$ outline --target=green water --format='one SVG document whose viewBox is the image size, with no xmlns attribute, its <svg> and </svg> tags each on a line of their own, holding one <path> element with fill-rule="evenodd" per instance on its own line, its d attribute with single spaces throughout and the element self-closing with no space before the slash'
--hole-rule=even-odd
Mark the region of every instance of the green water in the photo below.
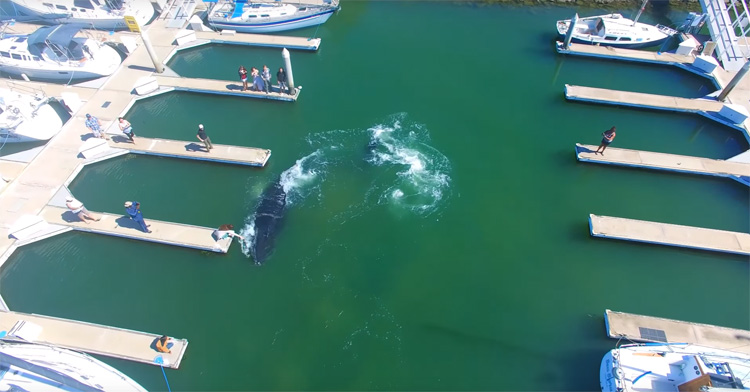
<svg viewBox="0 0 750 392">
<path fill-rule="evenodd" d="M 556 56 L 552 44 L 553 21 L 572 16 L 573 8 L 476 7 L 443 3 L 351 2 L 317 32 L 324 42 L 318 53 L 292 52 L 295 80 L 304 90 L 295 104 L 192 94 L 167 94 L 138 103 L 127 116 L 140 136 L 192 140 L 198 123 L 204 123 L 214 143 L 256 146 L 274 150 L 268 165 L 262 169 L 136 156 L 118 158 L 85 168 L 70 188 L 92 210 L 121 212 L 123 200 L 140 200 L 146 218 L 213 226 L 230 222 L 241 227 L 251 218 L 263 190 L 302 157 L 284 222 L 271 257 L 259 267 L 235 244 L 226 255 L 70 232 L 17 250 L 2 272 L 0 291 L 12 309 L 185 337 L 190 344 L 180 370 L 166 370 L 172 390 L 598 390 L 599 359 L 616 343 L 604 336 L 603 310 L 610 309 L 748 329 L 750 310 L 747 257 L 589 238 L 587 218 L 590 213 L 748 232 L 748 188 L 735 181 L 577 163 L 574 156 L 574 143 L 597 143 L 603 130 L 616 124 L 619 134 L 613 146 L 725 159 L 749 148 L 740 133 L 698 117 L 565 102 L 564 83 L 694 97 L 710 92 L 712 84 L 691 74 L 670 69 Z M 235 80 L 238 65 L 279 68 L 280 50 L 215 46 L 185 52 L 169 65 L 181 75 Z M 152 391 L 167 389 L 161 371 L 153 366 L 105 359 Z M 375 131 L 379 129 L 380 143 L 367 150 Z"/>
</svg>

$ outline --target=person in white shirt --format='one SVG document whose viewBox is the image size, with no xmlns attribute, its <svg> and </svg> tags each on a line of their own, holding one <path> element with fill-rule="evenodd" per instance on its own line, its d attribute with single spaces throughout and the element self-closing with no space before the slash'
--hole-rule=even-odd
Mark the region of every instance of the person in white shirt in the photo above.
<svg viewBox="0 0 750 392">
<path fill-rule="evenodd" d="M 85 207 L 81 202 L 71 196 L 66 198 L 66 207 L 82 221 L 87 224 L 89 224 L 87 219 L 96 221 L 100 221 L 102 217 L 94 218 L 93 215 Z"/>
</svg>

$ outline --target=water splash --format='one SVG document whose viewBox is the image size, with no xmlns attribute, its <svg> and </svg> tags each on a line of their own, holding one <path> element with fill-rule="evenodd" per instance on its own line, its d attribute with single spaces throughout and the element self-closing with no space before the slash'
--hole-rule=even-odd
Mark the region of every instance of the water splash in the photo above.
<svg viewBox="0 0 750 392">
<path fill-rule="evenodd" d="M 369 146 L 371 152 L 366 161 L 377 166 L 394 166 L 399 170 L 391 185 L 382 190 L 378 190 L 378 204 L 390 203 L 423 215 L 428 215 L 436 211 L 450 186 L 450 162 L 447 157 L 428 144 L 429 134 L 424 125 L 407 122 L 405 112 L 393 116 L 386 122 L 370 128 L 371 138 Z"/>
</svg>

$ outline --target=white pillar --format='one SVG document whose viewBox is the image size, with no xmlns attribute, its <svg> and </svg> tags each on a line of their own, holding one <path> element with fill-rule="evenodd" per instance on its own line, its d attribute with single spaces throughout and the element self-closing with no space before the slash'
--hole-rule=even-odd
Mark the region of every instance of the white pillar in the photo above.
<svg viewBox="0 0 750 392">
<path fill-rule="evenodd" d="M 287 76 L 287 81 L 289 89 L 290 94 L 295 94 L 295 88 L 289 51 L 285 48 L 283 48 L 282 53 L 282 57 L 285 63 L 285 69 Z"/>
<path fill-rule="evenodd" d="M 159 60 L 153 48 L 146 32 L 141 30 L 140 34 L 142 38 L 147 51 L 154 65 L 156 72 L 160 74 L 164 72 L 164 68 L 163 64 Z"/>
<path fill-rule="evenodd" d="M 563 49 L 568 49 L 571 41 L 574 30 L 575 25 L 577 22 L 578 18 L 578 14 L 576 13 L 570 21 L 564 40 Z"/>
</svg>

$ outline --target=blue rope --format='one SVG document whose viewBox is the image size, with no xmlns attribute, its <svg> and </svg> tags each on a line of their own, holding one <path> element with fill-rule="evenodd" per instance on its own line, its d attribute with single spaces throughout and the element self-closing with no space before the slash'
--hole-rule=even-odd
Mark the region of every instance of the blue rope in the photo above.
<svg viewBox="0 0 750 392">
<path fill-rule="evenodd" d="M 164 376 L 165 380 L 168 390 L 168 392 L 171 392 L 171 390 L 166 374 L 162 365 L 160 365 L 162 372 Z"/>
</svg>

